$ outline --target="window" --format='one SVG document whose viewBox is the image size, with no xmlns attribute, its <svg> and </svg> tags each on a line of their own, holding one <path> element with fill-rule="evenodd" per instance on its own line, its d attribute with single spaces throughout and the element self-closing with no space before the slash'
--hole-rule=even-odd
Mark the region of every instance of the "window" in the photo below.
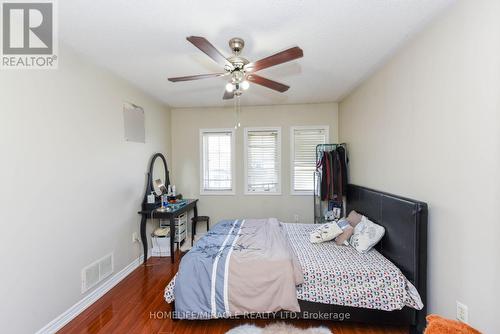
<svg viewBox="0 0 500 334">
<path fill-rule="evenodd" d="M 201 168 L 200 193 L 205 195 L 212 194 L 216 195 L 221 194 L 234 194 L 234 130 L 230 129 L 204 129 L 200 131 L 200 160 Z"/>
<path fill-rule="evenodd" d="M 281 195 L 281 177 L 280 173 L 281 161 L 281 128 L 245 128 L 245 194 L 268 194 Z"/>
<path fill-rule="evenodd" d="M 291 127 L 291 193 L 297 195 L 308 194 L 312 194 L 314 187 L 314 173 L 316 166 L 316 146 L 319 144 L 323 144 L 328 143 L 329 131 L 328 126 L 309 126 L 305 127 Z"/>
</svg>

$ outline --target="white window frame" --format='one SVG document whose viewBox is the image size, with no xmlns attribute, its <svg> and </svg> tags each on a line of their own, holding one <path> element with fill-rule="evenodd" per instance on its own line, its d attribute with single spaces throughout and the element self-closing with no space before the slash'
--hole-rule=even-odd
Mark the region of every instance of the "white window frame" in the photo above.
<svg viewBox="0 0 500 334">
<path fill-rule="evenodd" d="M 282 147 L 281 143 L 281 127 L 245 127 L 244 130 L 244 195 L 260 195 L 277 196 L 282 195 L 282 156 L 281 151 Z M 273 192 L 257 191 L 249 191 L 248 188 L 248 132 L 252 131 L 277 131 L 277 152 L 278 174 L 278 180 L 277 191 Z"/>
<path fill-rule="evenodd" d="M 326 137 L 326 143 L 329 143 L 329 125 L 308 126 L 292 126 L 290 129 L 290 149 L 291 147 L 290 154 L 290 194 L 299 196 L 308 195 L 312 195 L 314 191 L 313 190 L 309 191 L 298 191 L 294 190 L 294 159 L 295 141 L 294 134 L 295 130 L 313 130 L 320 129 L 325 131 Z"/>
<path fill-rule="evenodd" d="M 200 180 L 200 195 L 208 196 L 211 195 L 235 195 L 235 187 L 236 183 L 235 176 L 236 175 L 235 170 L 235 132 L 234 128 L 211 128 L 207 129 L 199 129 L 199 158 Z M 203 167 L 204 162 L 203 151 L 203 133 L 219 133 L 222 132 L 231 132 L 231 190 L 213 190 L 209 191 L 205 190 L 203 186 L 204 182 Z"/>
</svg>

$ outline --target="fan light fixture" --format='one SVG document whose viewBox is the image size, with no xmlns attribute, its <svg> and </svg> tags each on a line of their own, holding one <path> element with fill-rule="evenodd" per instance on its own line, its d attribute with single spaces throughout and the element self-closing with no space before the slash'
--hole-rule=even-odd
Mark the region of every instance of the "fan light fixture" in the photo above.
<svg viewBox="0 0 500 334">
<path fill-rule="evenodd" d="M 239 90 L 241 88 L 242 90 L 246 90 L 248 89 L 250 85 L 248 81 L 245 80 L 240 83 L 234 83 L 230 82 L 226 84 L 225 88 L 228 93 L 231 93 L 235 91 L 235 90 Z"/>
<path fill-rule="evenodd" d="M 225 88 L 228 93 L 230 93 L 241 90 L 239 89 L 246 90 L 248 89 L 250 85 L 248 81 L 245 80 L 240 83 L 234 83 L 230 82 L 226 84 Z M 241 91 L 240 92 L 241 94 Z"/>
<path fill-rule="evenodd" d="M 241 87 L 243 90 L 247 90 L 249 87 L 249 82 L 245 80 L 241 83 Z"/>
</svg>

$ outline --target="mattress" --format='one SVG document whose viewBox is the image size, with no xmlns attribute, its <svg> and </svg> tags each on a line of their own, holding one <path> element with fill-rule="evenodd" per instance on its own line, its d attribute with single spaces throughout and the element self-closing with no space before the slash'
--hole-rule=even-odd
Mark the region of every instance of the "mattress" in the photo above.
<svg viewBox="0 0 500 334">
<path fill-rule="evenodd" d="M 406 306 L 417 309 L 422 309 L 423 304 L 417 290 L 395 265 L 374 249 L 364 254 L 360 254 L 352 246 L 339 246 L 332 242 L 313 244 L 309 241 L 309 233 L 319 225 L 307 224 L 292 224 L 282 223 L 288 237 L 292 249 L 299 261 L 303 273 L 304 283 L 296 286 L 297 299 L 312 302 L 381 310 L 389 311 L 401 309 Z M 165 289 L 164 299 L 169 303 L 175 300 L 174 291 L 177 273 Z"/>
<path fill-rule="evenodd" d="M 309 241 L 309 233 L 319 226 L 310 224 L 289 224 L 283 223 L 284 228 L 288 235 L 292 248 L 299 260 L 304 276 L 304 283 L 297 287 L 297 299 L 312 302 L 390 311 L 401 309 L 406 306 L 421 310 L 423 305 L 420 297 L 416 289 L 396 266 L 374 249 L 364 254 L 360 254 L 352 246 L 339 246 L 332 242 L 313 244 Z"/>
</svg>

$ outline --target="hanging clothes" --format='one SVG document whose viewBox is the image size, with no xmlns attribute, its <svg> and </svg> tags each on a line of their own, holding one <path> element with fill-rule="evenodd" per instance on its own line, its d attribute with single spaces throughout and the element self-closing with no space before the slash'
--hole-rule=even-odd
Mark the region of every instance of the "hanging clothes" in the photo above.
<svg viewBox="0 0 500 334">
<path fill-rule="evenodd" d="M 317 165 L 317 170 L 321 172 L 320 195 L 322 201 L 331 200 L 341 200 L 342 196 L 346 195 L 347 181 L 348 183 L 347 166 L 348 162 L 347 153 L 343 146 L 339 145 L 334 150 L 328 151 L 324 151 Z"/>
<path fill-rule="evenodd" d="M 329 190 L 328 199 L 331 200 L 335 199 L 336 187 L 337 186 L 336 181 L 337 183 L 336 176 L 337 178 L 336 170 L 336 166 L 337 164 L 336 159 L 336 155 L 335 150 L 333 150 L 328 152 L 330 165 L 329 164 L 330 172 L 330 185 Z"/>
<path fill-rule="evenodd" d="M 330 159 L 328 152 L 324 151 L 321 160 L 321 199 L 326 201 L 329 197 L 330 187 L 331 183 L 330 180 L 331 178 Z"/>
<path fill-rule="evenodd" d="M 348 159 L 346 150 L 343 145 L 338 145 L 340 146 L 337 146 L 336 150 L 338 154 L 340 167 L 340 179 L 341 189 L 340 194 L 345 197 L 346 193 L 347 186 L 348 180 L 348 171 L 347 167 L 348 163 Z"/>
<path fill-rule="evenodd" d="M 332 190 L 331 197 L 330 199 L 334 200 L 338 200 L 342 198 L 342 170 L 340 157 L 338 152 L 336 149 L 331 151 L 332 161 Z"/>
</svg>

